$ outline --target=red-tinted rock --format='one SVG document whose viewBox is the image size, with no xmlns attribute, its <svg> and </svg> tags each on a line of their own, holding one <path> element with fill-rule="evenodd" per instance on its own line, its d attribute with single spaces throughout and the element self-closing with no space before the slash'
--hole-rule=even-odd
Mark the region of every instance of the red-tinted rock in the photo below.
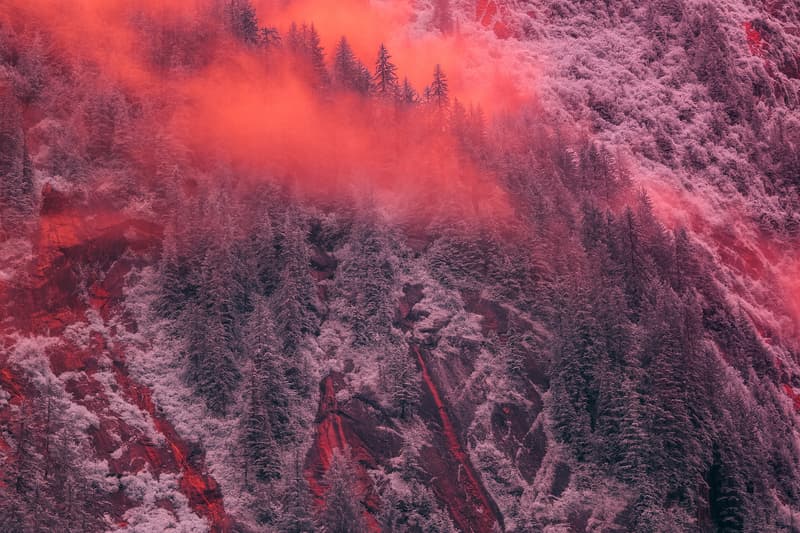
<svg viewBox="0 0 800 533">
<path fill-rule="evenodd" d="M 412 345 L 412 352 L 416 358 L 422 374 L 426 393 L 423 398 L 423 416 L 431 423 L 439 423 L 439 428 L 432 427 L 434 434 L 441 437 L 443 442 L 421 451 L 421 462 L 424 469 L 434 477 L 430 483 L 435 493 L 445 504 L 454 522 L 462 531 L 491 532 L 498 526 L 502 528 L 502 518 L 495 504 L 488 495 L 462 446 L 455 428 L 434 379 L 428 369 L 422 350 L 416 345 Z"/>
<path fill-rule="evenodd" d="M 367 422 L 356 417 L 344 416 L 336 397 L 336 392 L 344 387 L 341 374 L 332 373 L 323 379 L 320 385 L 320 402 L 316 420 L 317 428 L 314 442 L 306 457 L 305 468 L 305 475 L 318 506 L 324 505 L 325 489 L 323 480 L 331 464 L 335 450 L 348 450 L 355 466 L 357 482 L 355 489 L 365 507 L 364 516 L 370 531 L 381 531 L 375 516 L 380 508 L 380 502 L 367 469 L 377 465 L 376 453 L 372 447 L 377 440 L 374 435 L 365 435 L 363 425 L 360 436 L 354 425 Z M 372 425 L 373 434 L 377 426 Z"/>
<path fill-rule="evenodd" d="M 116 314 L 123 297 L 124 279 L 136 261 L 147 261 L 140 257 L 157 253 L 162 232 L 156 224 L 128 218 L 115 212 L 87 208 L 81 201 L 47 186 L 44 190 L 38 232 L 34 237 L 36 260 L 30 274 L 2 287 L 4 310 L 13 320 L 10 326 L 19 333 L 56 335 L 72 324 L 85 323 L 87 306 L 80 287 L 87 286 L 90 306 L 98 310 L 103 318 L 110 318 Z M 202 454 L 193 453 L 193 461 L 187 461 L 188 447 L 169 422 L 158 411 L 147 387 L 137 383 L 129 376 L 124 359 L 124 347 L 117 344 L 111 353 L 102 334 L 91 333 L 85 347 L 65 340 L 49 348 L 47 354 L 53 371 L 57 376 L 67 372 L 80 373 L 66 381 L 66 389 L 73 401 L 97 417 L 87 430 L 95 456 L 107 461 L 111 474 L 120 476 L 135 473 L 145 468 L 157 475 L 170 472 L 180 476 L 180 489 L 186 496 L 193 511 L 208 519 L 214 532 L 232 531 L 233 525 L 225 513 L 221 491 L 215 480 L 205 473 Z M 164 438 L 152 439 L 138 427 L 132 427 L 116 412 L 106 393 L 105 385 L 95 378 L 101 356 L 113 359 L 116 382 L 112 387 L 143 413 L 143 419 L 152 421 L 152 431 Z M 36 394 L 11 367 L 0 367 L 0 384 L 12 395 L 9 402 L 21 404 Z M 120 492 L 115 492 L 97 509 L 119 524 L 125 523 L 122 517 L 127 510 L 137 505 Z M 9 410 L 0 410 L 0 419 L 5 426 L 14 424 Z M 161 507 L 173 512 L 172 505 L 162 501 Z"/>
</svg>

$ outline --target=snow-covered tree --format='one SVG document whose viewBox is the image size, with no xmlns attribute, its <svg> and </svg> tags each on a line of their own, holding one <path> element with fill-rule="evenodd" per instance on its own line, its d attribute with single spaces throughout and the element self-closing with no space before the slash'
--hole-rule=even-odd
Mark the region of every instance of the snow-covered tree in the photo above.
<svg viewBox="0 0 800 533">
<path fill-rule="evenodd" d="M 306 390 L 304 354 L 299 352 L 304 336 L 317 332 L 318 326 L 315 312 L 316 304 L 316 287 L 309 269 L 309 256 L 305 225 L 291 209 L 287 214 L 280 235 L 280 247 L 279 258 L 283 269 L 280 277 L 278 286 L 272 295 L 270 301 L 286 361 L 287 376 L 292 387 L 297 391 Z"/>
<path fill-rule="evenodd" d="M 296 456 L 289 474 L 283 476 L 287 481 L 286 487 L 282 497 L 283 505 L 281 515 L 277 521 L 277 525 L 280 531 L 288 533 L 314 533 L 319 530 L 313 512 L 313 503 L 310 496 L 310 491 L 302 470 L 302 464 L 299 455 Z"/>
<path fill-rule="evenodd" d="M 386 385 L 387 390 L 392 406 L 399 414 L 402 419 L 412 413 L 420 401 L 420 376 L 415 362 L 404 345 L 398 346 L 390 346 L 385 356 L 383 381 Z"/>
<path fill-rule="evenodd" d="M 324 531 L 330 533 L 361 533 L 366 530 L 366 526 L 363 515 L 364 509 L 356 492 L 358 483 L 355 470 L 349 450 L 334 449 L 330 466 L 324 477 L 325 495 L 324 504 L 319 517 L 319 522 Z"/>
</svg>

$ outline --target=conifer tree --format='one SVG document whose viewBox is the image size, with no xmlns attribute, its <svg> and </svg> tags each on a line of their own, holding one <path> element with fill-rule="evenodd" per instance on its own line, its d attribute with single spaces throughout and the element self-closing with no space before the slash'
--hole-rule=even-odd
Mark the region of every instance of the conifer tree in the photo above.
<svg viewBox="0 0 800 533">
<path fill-rule="evenodd" d="M 284 372 L 285 362 L 280 351 L 280 344 L 275 335 L 275 327 L 268 301 L 260 296 L 254 299 L 254 309 L 248 319 L 245 335 L 245 351 L 252 367 L 252 375 L 257 392 L 257 403 L 263 405 L 273 437 L 279 444 L 285 444 L 292 436 L 289 406 L 290 402 L 289 386 Z"/>
<path fill-rule="evenodd" d="M 286 372 L 291 387 L 298 392 L 306 391 L 308 385 L 305 381 L 306 367 L 303 354 L 298 353 L 305 336 L 316 332 L 318 327 L 315 313 L 316 305 L 316 290 L 314 281 L 309 270 L 309 257 L 305 233 L 305 225 L 293 210 L 288 210 L 280 235 L 280 263 L 283 269 L 277 288 L 271 297 L 270 301 L 286 361 Z"/>
<path fill-rule="evenodd" d="M 381 44 L 379 50 L 373 78 L 373 85 L 375 94 L 381 97 L 388 98 L 394 98 L 397 93 L 398 85 L 397 68 L 391 60 L 391 56 L 384 44 Z"/>
<path fill-rule="evenodd" d="M 378 214 L 367 212 L 359 216 L 354 224 L 350 238 L 351 253 L 347 261 L 343 262 L 337 288 L 349 302 L 348 310 L 355 335 L 355 344 L 362 346 L 373 344 L 386 339 L 390 333 L 394 310 L 391 295 L 395 280 L 395 276 L 390 249 L 390 238 L 381 221 L 375 221 Z"/>
<path fill-rule="evenodd" d="M 278 448 L 273 437 L 268 408 L 264 396 L 266 381 L 259 371 L 256 364 L 249 362 L 246 373 L 245 407 L 241 422 L 241 434 L 240 439 L 244 454 L 245 485 L 250 487 L 254 478 L 259 481 L 268 481 L 280 478 L 281 474 L 281 466 Z"/>
<path fill-rule="evenodd" d="M 283 506 L 280 518 L 277 523 L 279 531 L 287 533 L 314 533 L 318 531 L 317 524 L 312 513 L 313 505 L 308 484 L 303 474 L 301 461 L 298 454 L 294 459 L 290 474 L 284 476 L 288 481 L 282 498 Z"/>
<path fill-rule="evenodd" d="M 289 51 L 294 54 L 298 69 L 303 76 L 309 81 L 314 88 L 321 90 L 328 88 L 330 84 L 330 76 L 325 65 L 325 55 L 318 32 L 313 24 L 309 26 L 304 23 L 299 29 L 296 24 L 292 23 L 286 35 L 286 44 Z"/>
<path fill-rule="evenodd" d="M 325 492 L 324 506 L 320 515 L 320 524 L 327 533 L 361 533 L 367 530 L 363 516 L 363 506 L 359 500 L 356 491 L 358 482 L 349 450 L 334 449 L 330 466 L 324 478 Z"/>
<path fill-rule="evenodd" d="M 453 22 L 450 4 L 450 0 L 434 0 L 433 7 L 434 8 L 433 15 L 433 22 L 435 27 L 441 32 L 446 34 L 452 31 L 453 27 Z"/>
<path fill-rule="evenodd" d="M 236 38 L 249 45 L 255 45 L 259 43 L 259 33 L 258 22 L 255 10 L 250 0 L 229 0 L 225 9 L 228 23 L 231 32 Z"/>
<path fill-rule="evenodd" d="M 330 83 L 329 74 L 325 65 L 325 56 L 319 35 L 313 23 L 306 31 L 307 52 L 309 57 L 312 75 L 312 80 L 316 88 L 320 89 L 324 89 L 328 87 Z"/>
<path fill-rule="evenodd" d="M 405 418 L 419 404 L 420 396 L 419 376 L 416 365 L 410 355 L 401 347 L 391 347 L 388 352 L 385 367 L 385 381 L 388 386 L 388 392 L 394 409 L 398 411 L 401 418 Z"/>
<path fill-rule="evenodd" d="M 413 87 L 406 76 L 404 78 L 400 88 L 398 96 L 402 104 L 411 105 L 416 104 L 419 100 L 419 96 L 417 92 Z"/>
<path fill-rule="evenodd" d="M 334 53 L 333 76 L 333 82 L 337 88 L 348 90 L 364 94 L 369 92 L 371 85 L 371 74 L 365 74 L 366 68 L 355 56 L 346 38 L 342 37 L 337 45 Z"/>
<path fill-rule="evenodd" d="M 433 79 L 428 92 L 428 100 L 438 108 L 443 109 L 449 107 L 449 87 L 447 78 L 439 64 L 437 64 L 434 69 Z"/>
<path fill-rule="evenodd" d="M 10 94 L 1 94 L 4 88 L 0 87 L 0 178 L 0 226 L 6 226 L 12 224 L 18 224 L 23 221 L 25 216 L 30 214 L 34 205 L 33 198 L 33 167 L 29 156 L 22 126 L 22 117 L 19 106 L 15 98 Z M 1 229 L 13 229 L 9 227 Z"/>
</svg>

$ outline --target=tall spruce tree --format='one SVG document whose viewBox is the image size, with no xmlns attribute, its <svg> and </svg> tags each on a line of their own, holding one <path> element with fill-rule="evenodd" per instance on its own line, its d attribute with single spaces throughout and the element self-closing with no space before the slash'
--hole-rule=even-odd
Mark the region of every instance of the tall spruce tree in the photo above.
<svg viewBox="0 0 800 533">
<path fill-rule="evenodd" d="M 324 477 L 325 493 L 325 499 L 323 508 L 320 514 L 320 524 L 325 532 L 332 533 L 361 533 L 367 530 L 363 515 L 364 509 L 356 493 L 358 482 L 349 450 L 334 449 L 330 466 Z"/>
<path fill-rule="evenodd" d="M 381 44 L 378 52 L 378 56 L 376 61 L 375 72 L 373 76 L 373 86 L 375 94 L 380 97 L 389 98 L 393 98 L 397 95 L 398 87 L 398 83 L 397 68 L 391 60 L 391 56 L 384 44 Z"/>
<path fill-rule="evenodd" d="M 441 67 L 438 63 L 434 68 L 433 79 L 427 95 L 428 100 L 439 109 L 443 109 L 449 107 L 449 85 L 448 80 Z"/>
</svg>

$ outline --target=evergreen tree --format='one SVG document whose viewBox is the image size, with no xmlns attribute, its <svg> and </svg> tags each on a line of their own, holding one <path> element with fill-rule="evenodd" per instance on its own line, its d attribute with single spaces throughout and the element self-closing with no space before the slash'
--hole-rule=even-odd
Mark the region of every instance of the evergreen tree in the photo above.
<svg viewBox="0 0 800 533">
<path fill-rule="evenodd" d="M 419 375 L 415 363 L 406 350 L 399 346 L 389 349 L 385 366 L 384 382 L 387 383 L 388 392 L 392 405 L 399 413 L 401 418 L 405 418 L 419 403 L 420 397 Z"/>
<path fill-rule="evenodd" d="M 398 90 L 398 83 L 397 68 L 391 60 L 391 56 L 384 44 L 381 44 L 379 50 L 373 78 L 374 93 L 381 97 L 388 98 L 394 98 Z"/>
<path fill-rule="evenodd" d="M 278 447 L 273 437 L 268 408 L 264 396 L 264 386 L 266 381 L 257 368 L 257 365 L 251 362 L 246 371 L 248 375 L 246 380 L 245 403 L 244 411 L 241 421 L 241 432 L 240 439 L 244 454 L 245 485 L 251 487 L 252 480 L 251 475 L 258 481 L 268 481 L 281 478 L 281 467 Z"/>
<path fill-rule="evenodd" d="M 259 294 L 266 296 L 273 293 L 277 285 L 279 276 L 275 234 L 270 215 L 266 209 L 262 209 L 262 212 L 255 224 L 246 244 L 252 255 L 253 261 L 251 276 L 255 276 Z"/>
<path fill-rule="evenodd" d="M 447 78 L 442 70 L 440 65 L 438 63 L 434 69 L 433 80 L 428 91 L 427 100 L 434 104 L 438 108 L 442 109 L 448 107 L 449 103 L 449 87 Z"/>
<path fill-rule="evenodd" d="M 282 345 L 282 349 L 287 362 L 286 370 L 290 385 L 294 390 L 302 392 L 307 390 L 304 354 L 298 352 L 306 335 L 315 333 L 318 327 L 315 313 L 316 305 L 316 287 L 309 270 L 309 258 L 304 225 L 294 211 L 288 210 L 280 236 L 280 263 L 283 267 L 278 286 L 270 300 Z"/>
<path fill-rule="evenodd" d="M 274 333 L 275 327 L 267 299 L 257 297 L 246 327 L 245 349 L 252 368 L 252 377 L 255 381 L 257 399 L 253 400 L 263 407 L 267 415 L 267 421 L 272 432 L 271 436 L 279 443 L 284 444 L 292 438 L 289 388 L 284 369 L 285 363 L 280 353 L 280 345 Z"/>
<path fill-rule="evenodd" d="M 325 65 L 325 55 L 318 32 L 313 24 L 309 26 L 304 24 L 299 29 L 296 24 L 292 23 L 285 39 L 289 51 L 294 55 L 300 74 L 304 76 L 313 87 L 320 90 L 328 88 L 330 84 L 330 76 Z"/>
<path fill-rule="evenodd" d="M 320 524 L 326 533 L 361 533 L 367 529 L 363 516 L 363 506 L 356 493 L 358 482 L 352 460 L 349 455 L 349 450 L 334 449 L 333 455 L 329 469 L 326 473 L 324 481 L 325 489 L 325 501 L 320 516 Z"/>
<path fill-rule="evenodd" d="M 324 52 L 319 35 L 313 23 L 307 30 L 307 45 L 314 81 L 317 87 L 324 88 L 328 86 L 330 81 L 328 72 L 325 63 L 325 59 Z"/>
<path fill-rule="evenodd" d="M 365 74 L 366 68 L 355 56 L 346 38 L 342 37 L 337 45 L 334 53 L 333 76 L 333 81 L 336 87 L 343 89 L 365 94 L 369 92 L 371 85 L 371 74 Z"/>
<path fill-rule="evenodd" d="M 398 94 L 400 100 L 403 104 L 410 105 L 416 104 L 419 100 L 419 96 L 417 92 L 413 87 L 406 76 L 404 78 Z"/>
<path fill-rule="evenodd" d="M 645 287 L 650 277 L 650 270 L 645 251 L 641 226 L 632 209 L 627 207 L 621 219 L 616 225 L 616 239 L 615 244 L 616 258 L 620 266 L 627 300 L 631 315 L 635 319 L 640 311 L 645 292 Z"/>
<path fill-rule="evenodd" d="M 22 126 L 22 116 L 18 104 L 11 94 L 0 94 L 0 225 L 0 229 L 12 229 L 10 225 L 19 225 L 31 212 L 34 204 L 33 197 L 34 188 L 32 163 L 29 156 Z"/>
<path fill-rule="evenodd" d="M 317 525 L 312 513 L 313 502 L 311 500 L 309 487 L 303 474 L 301 462 L 298 455 L 294 461 L 290 474 L 283 477 L 289 479 L 282 499 L 283 503 L 282 512 L 277 524 L 279 531 L 287 533 L 314 533 L 318 531 Z"/>
<path fill-rule="evenodd" d="M 231 33 L 238 39 L 244 43 L 250 45 L 255 45 L 259 43 L 260 39 L 260 35 L 256 13 L 254 8 L 249 0 L 229 0 L 225 8 L 227 20 Z"/>
<path fill-rule="evenodd" d="M 443 33 L 450 33 L 453 28 L 453 23 L 450 4 L 450 0 L 434 0 L 433 7 L 434 8 L 433 15 L 433 25 Z"/>
<path fill-rule="evenodd" d="M 281 38 L 280 33 L 276 28 L 272 27 L 264 27 L 259 30 L 259 42 L 263 47 L 268 48 L 276 48 L 280 46 L 281 42 Z"/>
<path fill-rule="evenodd" d="M 586 290 L 579 279 L 574 287 L 558 286 L 556 324 L 557 336 L 551 381 L 553 400 L 551 416 L 559 439 L 571 445 L 579 460 L 585 460 L 592 450 L 591 434 L 595 429 L 599 391 L 597 372 L 602 355 L 602 346 L 597 343 L 600 336 L 593 310 L 589 304 Z"/>
<path fill-rule="evenodd" d="M 337 280 L 337 289 L 349 303 L 348 312 L 355 336 L 355 344 L 362 346 L 373 344 L 385 340 L 390 333 L 394 312 L 394 302 L 392 295 L 395 280 L 395 276 L 390 249 L 390 238 L 382 222 L 374 220 L 378 216 L 366 208 L 355 222 L 351 233 L 349 258 L 341 265 L 341 274 Z"/>
<path fill-rule="evenodd" d="M 209 410 L 218 415 L 224 415 L 233 398 L 233 394 L 239 379 L 239 373 L 234 360 L 234 355 L 230 347 L 232 342 L 226 330 L 223 317 L 217 308 L 204 309 L 196 303 L 191 303 L 181 316 L 182 327 L 187 333 L 187 367 L 186 380 L 198 396 L 203 398 Z"/>
</svg>

